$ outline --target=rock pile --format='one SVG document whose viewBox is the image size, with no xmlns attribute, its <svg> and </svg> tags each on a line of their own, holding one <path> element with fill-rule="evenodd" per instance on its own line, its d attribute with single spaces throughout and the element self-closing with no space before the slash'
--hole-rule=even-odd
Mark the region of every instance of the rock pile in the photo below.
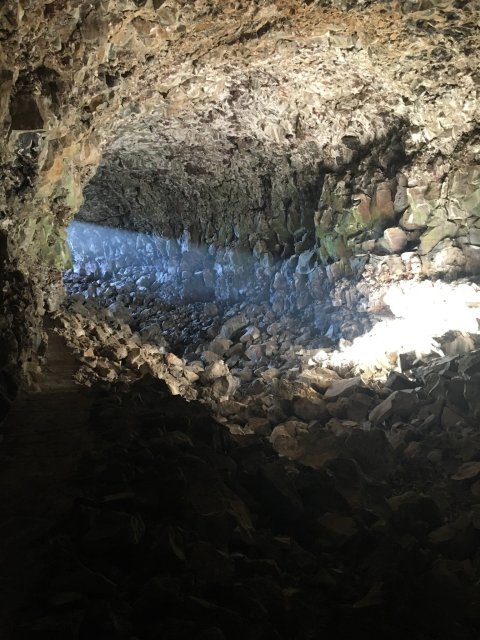
<svg viewBox="0 0 480 640">
<path fill-rule="evenodd" d="M 362 375 L 362 380 L 384 380 L 391 369 L 406 372 L 415 380 L 417 367 L 441 356 L 468 353 L 479 346 L 478 329 L 480 290 L 474 283 L 464 281 L 451 284 L 419 280 L 393 281 L 387 270 L 382 278 L 369 268 L 358 282 L 342 279 L 325 300 L 298 306 L 295 313 L 287 314 L 277 304 L 277 286 L 284 264 L 270 275 L 270 294 L 265 300 L 263 286 L 248 281 L 250 302 L 189 302 L 178 297 L 183 289 L 156 279 L 156 263 L 149 265 L 125 267 L 114 275 L 107 271 L 89 275 L 68 273 L 65 279 L 69 294 L 64 311 L 57 312 L 65 334 L 83 365 L 78 374 L 79 380 L 89 385 L 95 380 L 128 384 L 147 373 L 166 382 L 171 392 L 189 400 L 197 398 L 209 405 L 219 420 L 231 429 L 249 433 L 277 428 L 282 422 L 314 415 L 316 410 L 303 406 L 316 400 L 298 387 L 316 385 L 318 391 L 332 393 L 327 387 L 339 376 Z M 371 332 L 351 342 L 342 338 L 340 351 L 330 339 L 346 328 L 348 338 L 351 321 L 356 317 L 355 333 L 362 333 L 383 315 Z M 345 392 L 331 396 L 330 418 L 337 418 L 353 381 L 349 377 Z M 365 422 L 367 405 L 364 397 L 360 402 L 358 424 Z M 349 419 L 356 420 L 357 412 L 350 407 Z M 363 315 L 357 313 L 354 300 L 364 309 Z M 293 405 L 289 405 L 295 395 L 304 398 Z M 321 384 L 314 373 L 320 368 Z"/>
<path fill-rule="evenodd" d="M 375 633 L 377 637 L 474 640 L 480 632 L 480 553 L 480 439 L 477 426 L 480 415 L 480 353 L 477 333 L 453 332 L 438 337 L 437 352 L 384 354 L 373 370 L 351 365 L 315 324 L 315 307 L 307 304 L 294 315 L 274 309 L 274 302 L 180 302 L 176 290 L 154 280 L 147 267 L 131 267 L 129 278 L 67 274 L 69 297 L 53 318 L 82 364 L 77 375 L 98 397 L 90 422 L 97 439 L 97 449 L 83 459 L 76 478 L 82 494 L 38 551 L 38 570 L 22 614 L 23 636 L 63 640 L 183 638 L 203 640 L 344 638 Z M 449 295 L 477 293 L 476 285 L 460 282 L 449 286 Z M 371 298 L 386 303 L 387 277 Z M 343 293 L 352 290 L 360 283 L 341 281 Z M 426 283 L 428 290 L 443 291 L 444 283 Z"/>
<path fill-rule="evenodd" d="M 344 379 L 328 369 L 309 370 L 308 381 L 274 380 L 285 419 L 270 433 L 269 418 L 250 417 L 251 431 L 230 431 L 212 419 L 204 407 L 171 394 L 164 383 L 146 375 L 125 394 L 112 388 L 98 397 L 90 423 L 98 438 L 98 448 L 83 459 L 77 474 L 82 496 L 53 531 L 39 554 L 38 577 L 22 615 L 25 637 L 81 640 L 101 638 L 178 639 L 347 638 L 369 634 L 396 639 L 475 639 L 480 631 L 479 555 L 480 523 L 480 440 L 478 436 L 480 351 L 466 355 L 444 358 L 418 369 L 416 381 L 394 372 L 380 389 L 365 386 L 359 377 Z M 239 322 L 234 319 L 223 332 L 230 333 Z M 230 407 L 241 417 L 242 406 Z"/>
</svg>

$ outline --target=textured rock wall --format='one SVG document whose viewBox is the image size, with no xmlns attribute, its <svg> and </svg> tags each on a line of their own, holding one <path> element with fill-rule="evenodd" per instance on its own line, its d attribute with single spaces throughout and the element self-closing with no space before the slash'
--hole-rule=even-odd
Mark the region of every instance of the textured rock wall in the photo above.
<svg viewBox="0 0 480 640">
<path fill-rule="evenodd" d="M 478 118 L 472 44 L 477 42 L 474 25 L 478 6 L 446 3 L 400 3 L 387 9 L 381 5 L 342 15 L 343 25 L 339 27 L 339 14 L 316 7 L 311 14 L 319 21 L 310 27 L 314 34 L 267 33 L 245 52 L 241 65 L 211 60 L 183 78 L 181 85 L 168 86 L 154 113 L 143 115 L 138 105 L 135 121 L 121 125 L 92 182 L 88 185 L 81 220 L 154 231 L 177 239 L 186 230 L 193 242 L 223 246 L 237 245 L 269 263 L 277 257 L 286 258 L 317 246 L 320 263 L 336 265 L 330 269 L 333 280 L 350 272 L 357 255 L 414 253 L 424 275 L 456 275 L 478 273 L 480 259 L 478 239 L 479 205 L 478 138 L 475 131 Z M 353 17 L 362 19 L 361 29 L 353 30 Z"/>
<path fill-rule="evenodd" d="M 82 188 L 98 166 L 103 148 L 107 148 L 98 176 L 91 184 L 82 217 L 143 228 L 154 228 L 175 235 L 186 229 L 202 241 L 225 245 L 240 240 L 260 255 L 298 253 L 316 241 L 322 260 L 343 274 L 352 255 L 361 251 L 390 251 L 406 241 L 402 232 L 392 231 L 381 240 L 385 228 L 396 228 L 401 217 L 408 248 L 418 247 L 424 269 L 442 273 L 452 265 L 472 273 L 478 268 L 478 55 L 478 1 L 356 2 L 249 2 L 96 0 L 88 4 L 62 0 L 6 0 L 0 9 L 0 167 L 0 225 L 2 366 L 7 371 L 34 369 L 32 354 L 41 347 L 41 316 L 46 308 L 54 308 L 61 294 L 60 273 L 69 260 L 65 248 L 65 226 L 82 204 Z"/>
</svg>

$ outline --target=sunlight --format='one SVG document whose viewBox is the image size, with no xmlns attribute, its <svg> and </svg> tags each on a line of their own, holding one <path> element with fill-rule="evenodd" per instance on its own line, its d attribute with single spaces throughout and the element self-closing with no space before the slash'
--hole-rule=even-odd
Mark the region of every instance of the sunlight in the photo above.
<svg viewBox="0 0 480 640">
<path fill-rule="evenodd" d="M 414 353 L 415 358 L 452 355 L 470 350 L 473 346 L 472 334 L 479 335 L 480 301 L 480 288 L 472 283 L 452 283 L 410 280 L 389 285 L 383 296 L 383 301 L 393 315 L 393 318 L 381 318 L 372 330 L 348 343 L 342 343 L 341 348 L 330 354 L 321 351 L 312 359 L 312 363 L 328 361 L 333 366 L 353 366 L 357 372 L 368 371 L 383 371 L 395 368 L 403 369 L 398 357 L 404 354 Z M 460 332 L 449 340 L 441 338 L 449 332 Z"/>
</svg>

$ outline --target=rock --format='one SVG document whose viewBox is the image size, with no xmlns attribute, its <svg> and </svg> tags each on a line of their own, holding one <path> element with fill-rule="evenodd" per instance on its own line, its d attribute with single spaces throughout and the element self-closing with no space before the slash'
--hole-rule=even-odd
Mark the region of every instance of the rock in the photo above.
<svg viewBox="0 0 480 640">
<path fill-rule="evenodd" d="M 226 586 L 232 583 L 234 572 L 234 561 L 225 553 L 204 542 L 198 542 L 194 544 L 191 554 L 191 566 L 197 577 L 199 579 L 209 583 L 222 586 Z"/>
<path fill-rule="evenodd" d="M 463 332 L 458 332 L 456 334 L 442 337 L 440 341 L 441 347 L 446 356 L 453 356 L 467 353 L 474 350 L 475 346 L 475 342 L 471 336 Z"/>
<path fill-rule="evenodd" d="M 457 470 L 456 473 L 451 476 L 451 479 L 457 481 L 463 481 L 472 480 L 476 478 L 480 475 L 480 462 L 474 461 L 463 463 Z"/>
<path fill-rule="evenodd" d="M 223 362 L 223 360 L 221 356 L 217 353 L 210 350 L 207 350 L 202 353 L 202 359 L 209 365 L 211 365 L 217 362 Z"/>
<path fill-rule="evenodd" d="M 190 368 L 186 367 L 183 371 L 183 374 L 188 382 L 192 384 L 198 380 L 199 380 L 199 375 L 195 371 Z"/>
<path fill-rule="evenodd" d="M 245 420 L 247 409 L 247 405 L 236 401 L 230 400 L 220 402 L 217 408 L 218 412 L 221 416 L 235 416 L 236 419 L 241 421 Z"/>
<path fill-rule="evenodd" d="M 259 490 L 262 494 L 264 503 L 272 517 L 275 521 L 286 522 L 296 521 L 303 514 L 303 504 L 293 482 L 285 472 L 284 467 L 278 463 L 272 463 L 261 466 L 259 473 Z"/>
<path fill-rule="evenodd" d="M 306 274 L 311 273 L 315 269 L 316 265 L 317 251 L 315 250 L 301 252 L 298 258 L 297 266 L 297 270 L 299 273 Z"/>
<path fill-rule="evenodd" d="M 172 353 L 168 353 L 167 355 L 166 353 L 166 361 L 168 365 L 176 367 L 183 367 L 184 363 L 182 359 Z"/>
<path fill-rule="evenodd" d="M 356 391 L 363 386 L 360 376 L 334 382 L 329 386 L 325 392 L 324 397 L 325 399 L 334 400 L 341 397 L 347 397 L 351 395 Z"/>
<path fill-rule="evenodd" d="M 429 496 L 410 491 L 390 499 L 389 503 L 392 509 L 392 518 L 395 525 L 403 532 L 412 534 L 423 538 L 436 527 L 440 526 L 442 520 L 440 510 L 434 500 Z"/>
<path fill-rule="evenodd" d="M 367 420 L 368 415 L 373 403 L 372 397 L 364 393 L 354 393 L 347 399 L 339 399 L 342 400 L 346 400 L 343 413 L 346 418 L 359 424 L 360 424 Z M 329 411 L 331 411 L 330 404 L 329 405 Z"/>
<path fill-rule="evenodd" d="M 306 433 L 306 427 L 305 423 L 293 420 L 292 420 L 276 426 L 273 430 L 269 439 L 276 452 L 280 455 L 295 459 L 299 450 L 298 436 L 302 433 Z"/>
<path fill-rule="evenodd" d="M 112 511 L 108 512 L 106 511 L 95 514 L 92 525 L 83 537 L 83 541 L 86 546 L 93 551 L 100 553 L 104 553 L 116 549 L 125 549 L 130 547 L 139 543 L 143 535 L 145 528 L 144 522 L 140 516 L 132 515 L 127 513 Z"/>
<path fill-rule="evenodd" d="M 329 415 L 325 401 L 321 398 L 294 397 L 292 405 L 293 411 L 296 417 L 305 422 L 309 422 L 313 420 L 325 421 L 329 419 Z"/>
<path fill-rule="evenodd" d="M 52 583 L 51 588 L 56 591 L 74 591 L 97 597 L 107 597 L 115 594 L 117 588 L 115 583 L 100 573 L 92 571 L 80 563 L 76 568 L 62 573 L 56 576 Z"/>
<path fill-rule="evenodd" d="M 454 522 L 446 524 L 434 530 L 429 534 L 428 539 L 429 544 L 441 553 L 459 560 L 466 560 L 474 551 L 476 544 L 475 530 L 472 521 L 472 514 L 467 513 L 459 516 Z"/>
<path fill-rule="evenodd" d="M 385 383 L 385 386 L 393 391 L 408 389 L 413 389 L 417 386 L 415 382 L 403 374 L 396 371 L 392 371 L 389 375 Z"/>
<path fill-rule="evenodd" d="M 441 413 L 440 422 L 442 426 L 445 430 L 450 431 L 453 427 L 460 426 L 464 426 L 465 422 L 462 415 L 456 411 L 449 407 L 444 407 Z"/>
<path fill-rule="evenodd" d="M 329 547 L 333 547 L 337 548 L 341 547 L 348 542 L 358 533 L 358 529 L 354 519 L 349 516 L 331 513 L 327 513 L 318 519 L 318 524 L 320 528 L 320 538 L 321 542 Z"/>
<path fill-rule="evenodd" d="M 357 462 L 364 473 L 374 478 L 386 478 L 390 476 L 394 469 L 394 461 L 392 453 L 392 449 L 383 430 L 377 429 L 373 429 L 366 431 L 358 428 L 354 428 L 349 430 L 348 434 L 344 442 L 344 446 L 348 456 L 352 458 Z"/>
<path fill-rule="evenodd" d="M 261 378 L 267 382 L 269 382 L 279 377 L 280 371 L 275 367 L 268 367 L 266 370 L 261 373 Z"/>
<path fill-rule="evenodd" d="M 408 243 L 407 234 L 399 227 L 392 227 L 384 230 L 384 238 L 386 245 L 391 253 L 402 253 L 405 249 Z"/>
<path fill-rule="evenodd" d="M 245 343 L 252 342 L 256 340 L 260 337 L 260 333 L 259 329 L 255 326 L 251 326 L 247 328 L 245 332 L 241 335 L 240 340 L 241 343 Z"/>
<path fill-rule="evenodd" d="M 232 341 L 226 338 L 219 336 L 211 342 L 209 346 L 209 350 L 217 354 L 221 357 L 225 355 L 232 345 Z"/>
<path fill-rule="evenodd" d="M 199 374 L 200 379 L 203 384 L 207 384 L 213 382 L 222 377 L 229 376 L 229 370 L 226 364 L 222 360 L 218 360 L 211 364 L 206 367 L 204 371 Z"/>
<path fill-rule="evenodd" d="M 128 350 L 126 346 L 121 344 L 117 344 L 115 345 L 111 345 L 104 348 L 101 352 L 103 356 L 112 360 L 117 361 L 125 360 L 128 356 Z"/>
<path fill-rule="evenodd" d="M 268 436 L 271 432 L 271 428 L 270 421 L 266 418 L 254 417 L 250 418 L 246 424 L 245 429 L 262 436 Z"/>
<path fill-rule="evenodd" d="M 445 238 L 453 238 L 457 235 L 458 228 L 455 223 L 448 221 L 444 221 L 444 222 L 432 228 L 421 237 L 420 250 L 421 254 L 428 254 L 439 242 Z"/>
<path fill-rule="evenodd" d="M 316 367 L 311 369 L 305 369 L 299 374 L 298 379 L 300 381 L 311 385 L 318 390 L 322 392 L 327 390 L 333 383 L 340 380 L 340 376 L 335 371 L 320 367 Z"/>
<path fill-rule="evenodd" d="M 246 357 L 253 362 L 257 363 L 261 361 L 264 355 L 264 349 L 263 345 L 257 344 L 252 344 L 246 349 L 245 354 Z"/>
<path fill-rule="evenodd" d="M 480 395 L 478 392 L 480 381 L 480 372 L 474 373 L 465 380 L 465 388 L 464 397 L 467 403 L 472 416 L 477 419 L 480 415 Z"/>
<path fill-rule="evenodd" d="M 393 221 L 394 210 L 391 189 L 388 182 L 382 182 L 377 185 L 375 196 L 375 209 L 383 223 L 387 223 Z"/>
<path fill-rule="evenodd" d="M 223 325 L 220 331 L 220 337 L 231 339 L 236 333 L 245 328 L 248 324 L 248 320 L 245 315 L 240 314 L 228 319 Z"/>
<path fill-rule="evenodd" d="M 388 397 L 371 411 L 369 415 L 369 420 L 375 425 L 381 424 L 392 417 L 396 417 L 405 419 L 409 418 L 418 407 L 419 403 L 418 397 L 414 389 L 405 389 L 392 392 Z"/>
<path fill-rule="evenodd" d="M 215 303 L 211 302 L 207 302 L 204 306 L 204 314 L 209 317 L 213 317 L 218 315 L 219 312 L 218 307 Z"/>
</svg>

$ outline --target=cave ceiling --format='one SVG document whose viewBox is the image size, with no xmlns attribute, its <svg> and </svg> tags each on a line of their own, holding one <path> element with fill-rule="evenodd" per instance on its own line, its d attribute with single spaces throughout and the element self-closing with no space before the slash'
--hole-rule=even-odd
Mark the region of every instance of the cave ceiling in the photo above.
<svg viewBox="0 0 480 640">
<path fill-rule="evenodd" d="M 446 157 L 455 152 L 460 141 L 474 129 L 478 114 L 476 96 L 478 75 L 477 2 L 253 2 L 112 2 L 74 3 L 55 1 L 51 2 L 7 2 L 2 9 L 3 37 L 2 71 L 4 99 L 0 111 L 10 132 L 10 151 L 15 151 L 19 131 L 38 130 L 39 159 L 35 186 L 43 199 L 56 197 L 61 187 L 77 192 L 96 167 L 106 146 L 105 164 L 112 158 L 126 158 L 133 171 L 145 166 L 175 173 L 181 163 L 188 174 L 215 173 L 235 155 L 251 153 L 265 161 L 264 172 L 271 173 L 278 158 L 288 158 L 294 167 L 314 162 L 334 171 L 348 164 L 361 150 L 405 126 L 404 147 L 408 154 Z M 80 193 L 72 193 L 69 204 L 74 208 L 79 205 Z"/>
<path fill-rule="evenodd" d="M 479 223 L 480 207 L 478 73 L 478 0 L 304 1 L 297 0 L 255 1 L 98 0 L 80 3 L 67 0 L 8 0 L 0 7 L 0 166 L 0 256 L 8 285 L 2 293 L 3 329 L 14 332 L 17 346 L 26 340 L 14 319 L 20 308 L 32 335 L 52 291 L 59 289 L 66 258 L 65 227 L 79 210 L 81 219 L 178 235 L 185 230 L 209 243 L 240 241 L 252 247 L 262 240 L 284 252 L 301 233 L 316 234 L 326 260 L 334 262 L 370 245 L 410 207 L 403 224 L 408 233 L 423 232 L 427 239 L 418 238 L 422 255 L 441 249 L 443 265 L 454 259 L 469 274 L 480 269 Z M 369 236 L 362 235 L 362 225 L 369 227 Z"/>
</svg>

